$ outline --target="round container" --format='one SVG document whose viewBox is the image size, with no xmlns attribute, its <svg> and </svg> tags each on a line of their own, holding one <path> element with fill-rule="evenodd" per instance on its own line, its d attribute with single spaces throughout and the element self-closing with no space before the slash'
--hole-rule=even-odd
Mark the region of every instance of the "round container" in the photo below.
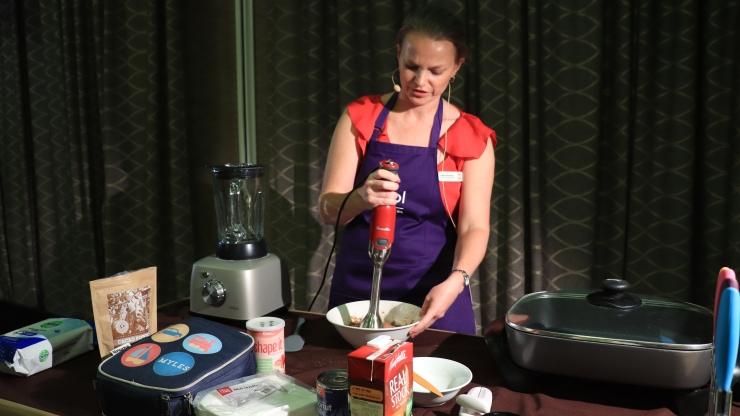
<svg viewBox="0 0 740 416">
<path fill-rule="evenodd" d="M 275 371 L 285 373 L 285 363 L 284 332 L 285 322 L 283 319 L 275 317 L 261 317 L 251 319 L 246 322 L 246 328 L 248 332 L 255 340 L 255 352 L 257 364 L 257 373 L 269 373 Z"/>
<path fill-rule="evenodd" d="M 348 388 L 349 384 L 347 370 L 343 369 L 333 369 L 322 372 L 317 378 L 316 384 L 317 400 L 317 412 L 319 416 L 349 416 L 348 395 Z"/>
</svg>

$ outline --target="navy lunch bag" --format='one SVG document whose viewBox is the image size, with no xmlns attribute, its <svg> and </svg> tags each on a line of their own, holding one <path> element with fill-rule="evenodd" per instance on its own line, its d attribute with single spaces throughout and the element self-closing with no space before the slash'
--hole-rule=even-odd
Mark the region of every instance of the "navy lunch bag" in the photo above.
<svg viewBox="0 0 740 416">
<path fill-rule="evenodd" d="M 105 416 L 179 416 L 192 414 L 191 401 L 197 392 L 231 380 L 255 374 L 256 368 L 253 337 L 236 328 L 198 317 L 190 317 L 179 323 L 171 325 L 150 336 L 136 342 L 126 349 L 104 359 L 99 366 L 94 384 L 101 410 Z"/>
</svg>

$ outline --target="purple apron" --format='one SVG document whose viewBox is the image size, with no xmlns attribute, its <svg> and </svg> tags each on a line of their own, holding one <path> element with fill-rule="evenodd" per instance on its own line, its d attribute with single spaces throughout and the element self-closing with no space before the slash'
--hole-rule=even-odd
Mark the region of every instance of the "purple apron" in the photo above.
<svg viewBox="0 0 740 416">
<path fill-rule="evenodd" d="M 394 242 L 388 259 L 383 268 L 380 299 L 401 301 L 421 306 L 430 289 L 448 277 L 452 267 L 457 234 L 450 222 L 442 202 L 439 186 L 436 160 L 437 156 L 437 146 L 441 129 L 443 103 L 441 99 L 435 116 L 428 147 L 402 145 L 377 141 L 390 110 L 395 104 L 397 97 L 395 93 L 385 105 L 375 122 L 374 131 L 367 145 L 365 156 L 356 175 L 355 187 L 361 185 L 369 174 L 377 168 L 381 160 L 392 159 L 400 165 L 399 174 L 401 178 Z M 368 210 L 357 216 L 345 227 L 336 261 L 329 299 L 329 308 L 349 302 L 370 299 L 372 279 L 372 263 L 368 255 L 369 231 L 372 211 Z M 443 318 L 436 321 L 433 328 L 475 335 L 476 330 L 469 289 L 467 286 L 450 307 Z"/>
</svg>

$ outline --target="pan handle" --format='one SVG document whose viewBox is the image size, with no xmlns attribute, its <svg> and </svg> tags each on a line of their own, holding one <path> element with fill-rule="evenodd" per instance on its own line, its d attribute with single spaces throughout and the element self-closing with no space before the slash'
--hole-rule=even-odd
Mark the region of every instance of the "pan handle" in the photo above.
<svg viewBox="0 0 740 416">
<path fill-rule="evenodd" d="M 627 281 L 622 279 L 608 278 L 603 281 L 602 286 L 602 290 L 596 292 L 590 293 L 587 297 L 588 302 L 594 305 L 614 308 L 625 311 L 637 308 L 641 306 L 642 302 L 640 297 L 626 291 L 631 287 Z"/>
</svg>

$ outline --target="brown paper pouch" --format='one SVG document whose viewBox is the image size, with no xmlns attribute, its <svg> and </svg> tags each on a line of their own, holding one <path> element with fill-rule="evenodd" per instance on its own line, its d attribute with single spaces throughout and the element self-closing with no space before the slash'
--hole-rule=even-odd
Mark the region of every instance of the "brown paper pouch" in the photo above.
<svg viewBox="0 0 740 416">
<path fill-rule="evenodd" d="M 101 357 L 105 356 L 112 350 L 119 346 L 134 342 L 152 334 L 157 331 L 157 311 L 156 266 L 90 281 L 92 305 L 98 344 Z"/>
</svg>

